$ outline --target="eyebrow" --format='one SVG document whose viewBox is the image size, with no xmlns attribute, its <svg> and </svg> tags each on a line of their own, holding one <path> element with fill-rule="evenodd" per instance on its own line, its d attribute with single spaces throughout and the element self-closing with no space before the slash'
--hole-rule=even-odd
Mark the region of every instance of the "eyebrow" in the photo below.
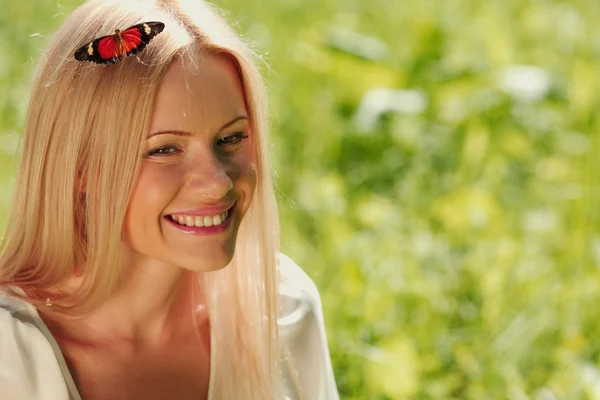
<svg viewBox="0 0 600 400">
<path fill-rule="evenodd" d="M 148 139 L 154 136 L 164 134 L 170 134 L 180 136 L 193 136 L 193 133 L 185 131 L 177 130 L 165 130 L 161 131 L 153 132 L 148 135 L 146 139 Z M 224 124 L 223 126 L 219 128 L 217 132 L 220 132 L 224 130 L 241 120 L 249 120 L 248 116 L 239 116 Z"/>
</svg>

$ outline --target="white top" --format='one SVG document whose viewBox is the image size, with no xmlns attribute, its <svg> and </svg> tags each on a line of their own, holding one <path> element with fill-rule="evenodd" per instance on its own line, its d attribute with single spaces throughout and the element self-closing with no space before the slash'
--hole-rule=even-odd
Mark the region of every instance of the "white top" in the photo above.
<svg viewBox="0 0 600 400">
<path fill-rule="evenodd" d="M 22 301 L 0 295 L 0 399 L 23 400 L 82 400 L 58 345 L 33 306 Z M 284 361 L 284 392 L 287 400 L 305 399 L 310 400 L 339 400 L 329 353 L 320 296 L 315 284 L 303 270 L 284 254 L 280 255 L 280 269 L 281 281 L 280 290 L 281 308 L 278 322 L 282 338 L 291 353 L 286 357 L 299 373 L 299 383 L 304 393 L 300 398 L 294 391 L 288 375 L 288 366 Z"/>
</svg>

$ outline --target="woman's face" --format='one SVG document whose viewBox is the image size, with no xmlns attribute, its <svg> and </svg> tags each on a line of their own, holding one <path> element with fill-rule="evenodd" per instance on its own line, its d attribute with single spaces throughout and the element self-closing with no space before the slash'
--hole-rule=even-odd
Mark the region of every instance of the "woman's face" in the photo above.
<svg viewBox="0 0 600 400">
<path fill-rule="evenodd" d="M 176 62 L 170 67 L 157 93 L 139 177 L 127 212 L 124 241 L 137 258 L 153 259 L 194 271 L 212 271 L 226 266 L 233 257 L 238 228 L 251 203 L 256 183 L 255 155 L 251 144 L 252 134 L 240 82 L 234 67 L 228 60 L 214 56 L 196 59 L 197 71 L 192 73 L 188 65 Z"/>
</svg>

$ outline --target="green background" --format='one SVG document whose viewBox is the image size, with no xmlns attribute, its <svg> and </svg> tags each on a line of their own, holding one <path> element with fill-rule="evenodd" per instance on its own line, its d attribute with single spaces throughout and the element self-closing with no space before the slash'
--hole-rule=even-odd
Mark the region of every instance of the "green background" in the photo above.
<svg viewBox="0 0 600 400">
<path fill-rule="evenodd" d="M 217 2 L 236 29 L 247 37 L 270 67 L 263 69 L 270 88 L 273 129 L 272 155 L 282 219 L 282 248 L 313 277 L 322 295 L 331 356 L 342 399 L 600 399 L 600 309 L 599 302 L 600 250 L 598 190 L 600 140 L 596 110 L 599 104 L 600 2 L 593 0 L 414 0 L 231 0 Z M 0 206 L 5 217 L 32 71 L 52 32 L 79 2 L 72 0 L 0 0 Z"/>
</svg>

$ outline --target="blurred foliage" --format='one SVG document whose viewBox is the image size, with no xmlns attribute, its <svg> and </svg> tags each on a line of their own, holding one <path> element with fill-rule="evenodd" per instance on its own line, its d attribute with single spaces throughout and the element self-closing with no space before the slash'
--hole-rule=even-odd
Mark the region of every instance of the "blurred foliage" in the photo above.
<svg viewBox="0 0 600 400">
<path fill-rule="evenodd" d="M 594 0 L 411 0 L 221 0 L 215 4 L 226 10 L 226 18 L 253 43 L 269 67 L 264 69 L 271 93 L 273 132 L 272 154 L 282 218 L 282 246 L 314 279 L 322 294 L 330 349 L 340 393 L 343 399 L 600 399 L 600 319 L 599 294 L 600 240 L 598 207 L 600 162 L 599 105 L 600 3 Z M 77 0 L 0 0 L 0 159 L 1 205 L 5 209 L 32 68 L 47 40 Z"/>
</svg>

